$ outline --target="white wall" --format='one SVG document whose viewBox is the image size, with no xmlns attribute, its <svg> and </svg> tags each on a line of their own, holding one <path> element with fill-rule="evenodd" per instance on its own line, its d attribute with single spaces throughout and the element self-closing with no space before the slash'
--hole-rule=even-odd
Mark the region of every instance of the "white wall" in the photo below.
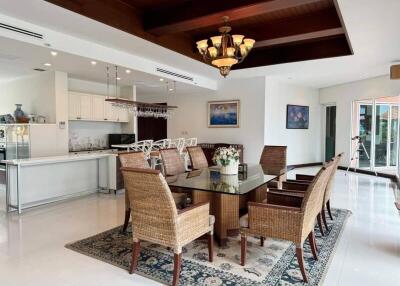
<svg viewBox="0 0 400 286">
<path fill-rule="evenodd" d="M 56 114 L 55 123 L 51 124 L 35 124 L 31 125 L 30 130 L 31 152 L 31 157 L 39 157 L 63 155 L 68 154 L 68 100 L 67 77 L 66 73 L 58 71 L 54 73 L 54 88 L 52 97 L 55 104 L 53 108 Z M 42 105 L 46 105 L 46 102 L 42 102 Z"/>
<path fill-rule="evenodd" d="M 400 95 L 400 81 L 391 81 L 388 75 L 365 80 L 353 82 L 341 85 L 320 89 L 320 104 L 336 104 L 336 111 L 337 115 L 336 124 L 336 153 L 345 152 L 345 156 L 341 163 L 342 166 L 347 166 L 350 160 L 351 152 L 351 126 L 352 102 L 356 100 L 367 99 L 373 99 L 381 97 Z"/>
<path fill-rule="evenodd" d="M 275 80 L 267 78 L 265 88 L 265 126 L 264 141 L 265 145 L 283 145 L 288 146 L 287 153 L 287 165 L 321 162 L 321 134 L 321 108 L 319 102 L 319 91 L 317 89 L 285 84 Z M 309 129 L 286 129 L 286 112 L 287 104 L 302 105 L 309 106 L 309 113 L 310 117 L 309 124 Z"/>
<path fill-rule="evenodd" d="M 21 78 L 10 81 L 0 83 L 0 114 L 13 114 L 15 108 L 15 104 L 22 104 L 22 110 L 27 114 L 34 114 L 46 116 L 47 120 L 47 123 L 56 123 L 55 100 L 55 72 L 44 72 L 36 75 Z"/>
<path fill-rule="evenodd" d="M 319 91 L 316 89 L 284 84 L 268 78 L 254 78 L 252 79 L 242 79 L 222 80 L 218 91 L 214 92 L 184 95 L 146 96 L 138 94 L 138 100 L 149 102 L 167 102 L 178 107 L 176 112 L 168 122 L 168 137 L 198 137 L 199 142 L 209 142 L 214 143 L 218 142 L 237 143 L 244 144 L 244 158 L 247 163 L 258 163 L 264 144 L 275 145 L 288 145 L 288 165 L 321 162 L 321 125 L 320 121 L 321 115 L 321 108 L 319 102 Z M 207 101 L 218 100 L 229 100 L 232 99 L 241 99 L 241 111 L 240 128 L 207 128 Z M 308 130 L 286 130 L 286 104 L 296 104 L 310 106 L 310 126 Z"/>
<path fill-rule="evenodd" d="M 171 119 L 168 120 L 168 137 L 197 137 L 199 142 L 210 143 L 235 143 L 244 145 L 244 158 L 246 162 L 251 163 L 258 162 L 263 145 L 264 113 L 264 98 L 265 88 L 264 86 L 265 78 L 253 78 L 255 79 L 233 80 L 225 79 L 221 81 L 218 91 L 202 92 L 198 94 L 177 95 L 171 94 L 166 96 L 160 97 L 145 96 L 138 94 L 137 97 L 139 101 L 155 102 L 167 102 L 171 105 L 177 105 L 178 107 Z M 208 128 L 207 123 L 207 102 L 218 100 L 232 100 L 235 99 L 240 99 L 240 128 Z"/>
<path fill-rule="evenodd" d="M 95 94 L 107 96 L 108 95 L 113 97 L 116 95 L 115 90 L 115 86 L 110 83 L 109 88 L 109 94 L 107 94 L 107 86 L 105 83 L 101 83 L 92 81 L 85 80 L 73 78 L 68 78 L 68 87 L 69 91 L 73 91 L 78 92 Z M 118 88 L 118 94 L 120 91 L 119 86 Z"/>
</svg>

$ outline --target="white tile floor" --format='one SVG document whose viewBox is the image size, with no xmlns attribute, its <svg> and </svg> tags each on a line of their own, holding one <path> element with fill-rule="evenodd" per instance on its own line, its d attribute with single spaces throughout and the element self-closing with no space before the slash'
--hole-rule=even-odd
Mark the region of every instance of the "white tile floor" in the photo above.
<svg viewBox="0 0 400 286">
<path fill-rule="evenodd" d="M 160 285 L 152 281 L 136 275 L 129 275 L 126 271 L 63 248 L 66 243 L 77 240 L 111 228 L 120 224 L 123 218 L 124 206 L 123 196 L 103 195 L 95 195 L 63 203 L 50 205 L 28 211 L 22 215 L 6 215 L 4 211 L 4 189 L 0 188 L 0 286 L 26 286 L 103 285 L 147 285 Z M 353 286 L 358 285 L 400 285 L 400 216 L 394 207 L 394 189 L 389 180 L 363 175 L 355 175 L 351 173 L 347 176 L 340 170 L 337 175 L 332 201 L 332 206 L 350 209 L 353 213 L 346 226 L 323 285 Z M 314 173 L 315 169 L 309 168 L 301 172 Z"/>
</svg>

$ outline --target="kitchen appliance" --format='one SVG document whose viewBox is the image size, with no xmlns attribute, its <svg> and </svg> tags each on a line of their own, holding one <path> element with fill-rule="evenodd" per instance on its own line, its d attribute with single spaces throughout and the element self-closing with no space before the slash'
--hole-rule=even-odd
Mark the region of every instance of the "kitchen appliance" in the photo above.
<svg viewBox="0 0 400 286">
<path fill-rule="evenodd" d="M 29 134 L 30 129 L 28 124 L 8 124 L 0 125 L 0 160 L 6 160 L 21 159 L 30 158 L 30 139 Z M 5 166 L 2 163 L 1 166 Z"/>
<path fill-rule="evenodd" d="M 6 127 L 1 125 L 0 126 L 0 169 L 4 169 L 5 165 L 4 163 L 1 163 L 1 161 L 6 159 Z"/>
<path fill-rule="evenodd" d="M 135 134 L 108 134 L 108 143 L 110 150 L 112 147 L 110 146 L 114 145 L 125 144 L 131 144 L 135 142 Z"/>
</svg>

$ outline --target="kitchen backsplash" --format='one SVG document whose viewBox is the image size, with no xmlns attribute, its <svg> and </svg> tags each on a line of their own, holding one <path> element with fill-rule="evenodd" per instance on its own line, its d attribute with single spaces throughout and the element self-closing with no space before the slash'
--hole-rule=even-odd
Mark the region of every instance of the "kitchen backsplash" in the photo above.
<svg viewBox="0 0 400 286">
<path fill-rule="evenodd" d="M 75 151 L 84 150 L 96 148 L 103 148 L 108 147 L 108 134 L 117 133 L 121 133 L 121 128 L 120 123 L 102 122 L 101 123 L 97 122 L 71 121 L 69 123 L 69 151 Z"/>
</svg>

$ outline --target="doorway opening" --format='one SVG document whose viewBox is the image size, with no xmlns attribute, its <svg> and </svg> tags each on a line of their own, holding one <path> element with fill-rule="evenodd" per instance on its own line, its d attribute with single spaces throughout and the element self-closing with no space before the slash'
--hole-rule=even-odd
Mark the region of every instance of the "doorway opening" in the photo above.
<svg viewBox="0 0 400 286">
<path fill-rule="evenodd" d="M 357 168 L 368 168 L 372 167 L 380 172 L 391 174 L 396 174 L 397 170 L 399 153 L 399 118 L 400 96 L 395 97 L 384 97 L 373 100 L 369 100 L 355 101 L 353 107 L 353 136 L 360 136 L 371 158 L 369 160 L 364 152 L 361 152 L 359 162 Z M 355 148 L 354 143 L 352 143 L 352 151 Z"/>
<path fill-rule="evenodd" d="M 326 106 L 325 131 L 325 161 L 328 161 L 332 159 L 335 155 L 335 151 L 336 131 L 336 106 Z"/>
</svg>

